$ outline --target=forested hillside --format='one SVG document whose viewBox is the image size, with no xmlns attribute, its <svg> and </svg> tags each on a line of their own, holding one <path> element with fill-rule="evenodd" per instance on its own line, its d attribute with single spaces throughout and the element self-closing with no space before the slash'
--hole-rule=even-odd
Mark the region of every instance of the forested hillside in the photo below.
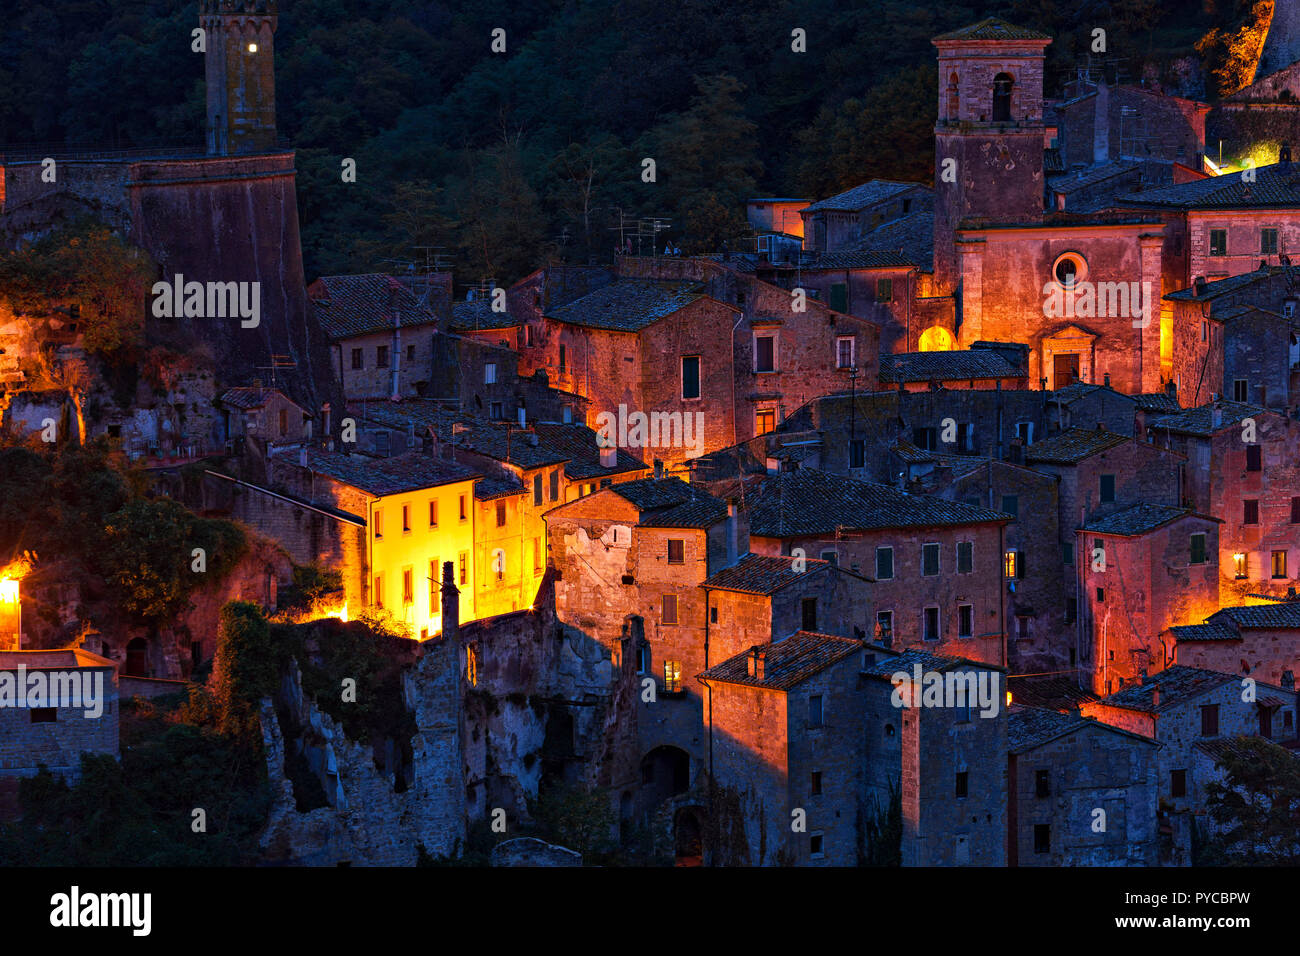
<svg viewBox="0 0 1300 956">
<path fill-rule="evenodd" d="M 421 245 L 441 246 L 453 257 L 458 281 L 512 280 L 550 259 L 608 259 L 619 215 L 668 217 L 683 251 L 713 248 L 746 232 L 740 202 L 754 194 L 819 197 L 869 178 L 930 179 L 935 82 L 931 36 L 990 15 L 1049 32 L 1048 95 L 1084 64 L 1095 28 L 1106 29 L 1107 55 L 1129 80 L 1145 76 L 1176 92 L 1212 98 L 1231 80 L 1233 37 L 1270 13 L 1269 0 L 873 0 L 851 4 L 832 0 L 536 0 L 437 2 L 402 0 L 282 0 L 276 47 L 280 134 L 299 150 L 299 199 L 308 275 L 389 267 Z M 162 0 L 1 0 L 5 29 L 0 41 L 0 144 L 57 143 L 127 146 L 202 142 L 203 56 L 190 50 L 198 4 Z M 358 181 L 346 184 L 340 174 L 343 158 L 356 159 Z M 656 159 L 657 182 L 641 182 L 642 159 Z M 506 52 L 490 52 L 492 30 L 506 30 Z M 793 29 L 806 30 L 807 52 L 791 51 Z"/>
</svg>

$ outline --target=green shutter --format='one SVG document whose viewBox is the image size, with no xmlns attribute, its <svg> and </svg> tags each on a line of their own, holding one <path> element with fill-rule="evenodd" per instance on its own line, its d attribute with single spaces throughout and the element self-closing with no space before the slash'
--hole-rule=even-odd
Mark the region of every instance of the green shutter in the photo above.
<svg viewBox="0 0 1300 956">
<path fill-rule="evenodd" d="M 831 309 L 841 312 L 847 312 L 848 302 L 847 285 L 844 283 L 833 283 L 830 288 L 829 305 Z"/>
</svg>

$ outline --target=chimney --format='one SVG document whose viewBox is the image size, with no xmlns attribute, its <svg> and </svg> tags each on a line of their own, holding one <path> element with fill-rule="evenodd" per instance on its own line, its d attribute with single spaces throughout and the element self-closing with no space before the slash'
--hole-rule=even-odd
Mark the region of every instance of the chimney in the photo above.
<svg viewBox="0 0 1300 956">
<path fill-rule="evenodd" d="M 1213 405 L 1211 414 L 1212 426 L 1216 430 L 1221 427 L 1223 418 L 1223 413 L 1222 409 L 1217 402 Z"/>
<path fill-rule="evenodd" d="M 526 410 L 523 406 L 518 409 L 518 426 L 521 428 L 525 428 L 527 424 L 526 421 Z"/>
<path fill-rule="evenodd" d="M 766 649 L 759 646 L 754 646 L 749 653 L 747 659 L 747 668 L 748 676 L 762 682 L 765 678 L 765 667 Z"/>
<path fill-rule="evenodd" d="M 444 561 L 442 567 L 441 601 L 442 613 L 442 629 L 444 640 L 454 641 L 458 639 L 459 633 L 459 610 L 458 597 L 460 592 L 454 582 L 454 564 L 450 561 Z"/>
<path fill-rule="evenodd" d="M 1204 276 L 1199 275 L 1195 277 L 1193 286 L 1194 296 L 1199 297 L 1203 295 L 1207 284 Z"/>
<path fill-rule="evenodd" d="M 614 468 L 617 464 L 617 448 L 612 445 L 608 446 L 601 446 L 599 449 L 599 463 L 601 468 Z"/>
<path fill-rule="evenodd" d="M 1109 388 L 1110 386 L 1110 372 L 1105 372 L 1104 375 L 1104 385 Z"/>
<path fill-rule="evenodd" d="M 299 448 L 298 462 L 300 467 L 307 467 L 308 463 L 308 451 L 305 445 Z"/>
<path fill-rule="evenodd" d="M 1160 687 L 1157 685 L 1152 688 L 1152 708 L 1158 708 L 1160 704 L 1161 693 L 1160 692 Z"/>
<path fill-rule="evenodd" d="M 734 501 L 729 501 L 727 507 L 726 531 L 727 537 L 727 565 L 730 566 L 735 564 L 739 557 L 738 550 L 739 546 L 738 531 L 737 508 Z"/>
<path fill-rule="evenodd" d="M 1110 130 L 1109 89 L 1103 77 L 1097 84 L 1094 119 L 1094 129 L 1093 162 L 1098 164 L 1107 162 L 1109 158 L 1109 134 Z"/>
<path fill-rule="evenodd" d="M 1293 671 L 1289 670 L 1284 670 L 1281 676 L 1280 684 L 1283 689 L 1290 691 L 1295 691 L 1295 680 Z"/>
<path fill-rule="evenodd" d="M 653 463 L 654 467 L 654 479 L 662 479 L 664 476 L 664 469 L 662 459 L 655 458 Z"/>
</svg>

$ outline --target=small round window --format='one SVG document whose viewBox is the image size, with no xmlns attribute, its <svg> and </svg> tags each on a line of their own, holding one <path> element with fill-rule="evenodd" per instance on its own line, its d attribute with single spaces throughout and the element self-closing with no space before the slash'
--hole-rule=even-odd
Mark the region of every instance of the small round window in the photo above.
<svg viewBox="0 0 1300 956">
<path fill-rule="evenodd" d="M 1073 252 L 1067 252 L 1057 258 L 1053 266 L 1053 277 L 1057 284 L 1068 290 L 1072 289 L 1087 277 L 1087 265 L 1082 256 Z"/>
</svg>

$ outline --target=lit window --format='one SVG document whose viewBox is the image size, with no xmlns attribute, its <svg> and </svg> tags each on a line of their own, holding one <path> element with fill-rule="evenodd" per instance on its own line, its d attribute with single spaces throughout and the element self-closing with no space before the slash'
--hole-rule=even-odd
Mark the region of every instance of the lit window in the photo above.
<svg viewBox="0 0 1300 956">
<path fill-rule="evenodd" d="M 410 533 L 411 529 L 410 518 L 410 510 L 409 505 L 404 504 L 402 507 L 402 527 L 403 533 Z"/>
<path fill-rule="evenodd" d="M 254 54 L 258 52 L 258 45 L 255 43 L 249 43 L 247 47 L 248 52 Z"/>
<path fill-rule="evenodd" d="M 383 537 L 383 513 L 381 508 L 374 511 L 374 536 L 377 540 Z"/>
<path fill-rule="evenodd" d="M 459 496 L 459 517 L 461 521 L 467 520 L 468 516 L 467 509 L 467 497 L 464 493 Z"/>
<path fill-rule="evenodd" d="M 756 435 L 761 435 L 770 432 L 775 428 L 776 422 L 775 420 L 776 416 L 774 409 L 762 409 L 755 412 L 755 431 Z"/>
<path fill-rule="evenodd" d="M 664 662 L 664 680 L 665 692 L 670 693 L 680 693 L 682 689 L 681 676 L 682 665 L 680 661 L 669 660 Z"/>
<path fill-rule="evenodd" d="M 1014 550 L 1009 550 L 1005 552 L 1004 561 L 1004 576 L 1009 579 L 1014 579 L 1017 577 L 1018 563 L 1018 552 Z"/>
<path fill-rule="evenodd" d="M 1271 552 L 1272 566 L 1272 577 L 1276 579 L 1284 579 L 1288 577 L 1287 572 L 1287 550 L 1275 550 Z"/>
<path fill-rule="evenodd" d="M 429 574 L 429 595 L 430 615 L 441 614 L 441 602 L 440 567 L 438 559 L 434 558 L 430 561 Z"/>
<path fill-rule="evenodd" d="M 460 552 L 458 556 L 458 578 L 459 584 L 463 586 L 467 583 L 467 552 Z"/>
<path fill-rule="evenodd" d="M 403 603 L 407 605 L 413 604 L 414 600 L 413 570 L 409 568 L 403 569 Z"/>
<path fill-rule="evenodd" d="M 428 505 L 428 521 L 429 527 L 436 527 L 438 523 L 438 503 L 436 499 L 430 499 Z"/>
<path fill-rule="evenodd" d="M 1239 580 L 1247 578 L 1247 555 L 1244 553 L 1234 553 L 1233 559 L 1235 578 Z"/>
</svg>

